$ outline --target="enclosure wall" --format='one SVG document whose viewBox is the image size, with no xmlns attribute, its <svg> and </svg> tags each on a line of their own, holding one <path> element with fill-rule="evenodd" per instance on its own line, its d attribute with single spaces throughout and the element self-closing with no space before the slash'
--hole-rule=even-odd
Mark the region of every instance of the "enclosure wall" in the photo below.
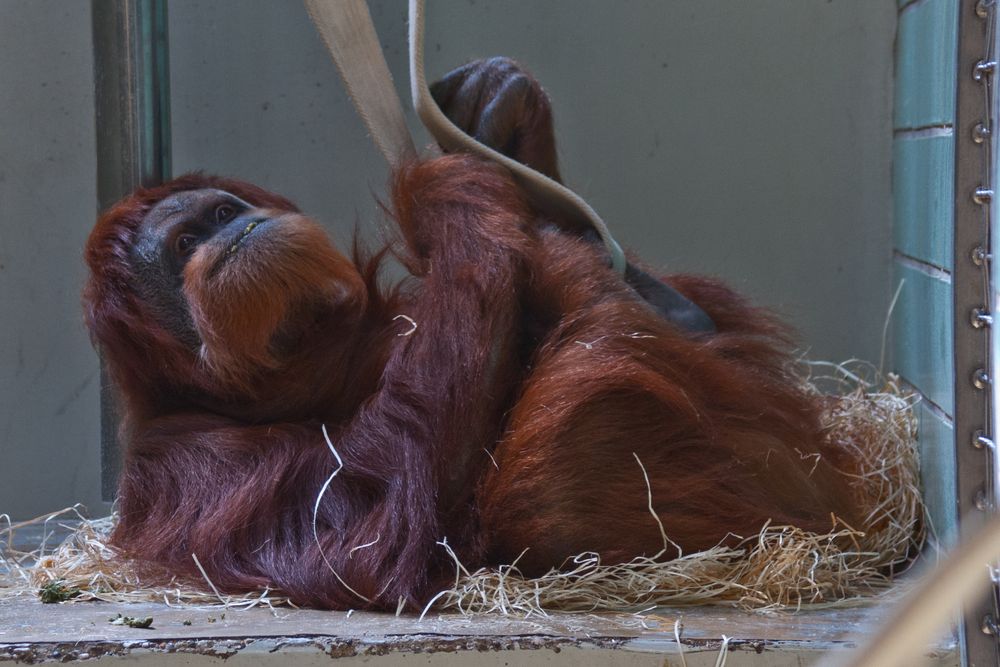
<svg viewBox="0 0 1000 667">
<path fill-rule="evenodd" d="M 925 495 L 937 533 L 946 543 L 955 537 L 956 519 L 955 459 L 953 424 L 954 405 L 952 267 L 953 263 L 957 4 L 954 0 L 921 0 L 917 2 L 900 2 L 897 42 L 893 161 L 895 212 L 894 237 L 894 279 L 900 295 L 893 317 L 895 367 L 905 381 L 920 391 L 923 397 L 919 410 L 923 476 Z"/>
<path fill-rule="evenodd" d="M 893 0 L 722 2 L 481 0 L 461 3 L 442 0 L 428 3 L 428 76 L 435 77 L 474 57 L 501 54 L 515 56 L 539 76 L 554 100 L 564 176 L 607 220 L 619 238 L 660 268 L 717 274 L 784 314 L 800 329 L 803 349 L 818 359 L 879 358 L 890 292 L 893 43 L 897 8 Z M 80 251 L 95 214 L 94 138 L 89 5 L 84 2 L 5 0 L 0 3 L 0 298 L 0 379 L 0 511 L 26 518 L 76 501 L 98 502 L 98 364 L 82 326 L 78 298 L 83 273 Z M 203 169 L 245 177 L 295 198 L 346 242 L 357 219 L 368 236 L 375 236 L 373 193 L 382 193 L 386 173 L 342 91 L 321 42 L 297 2 L 171 0 L 170 15 L 174 170 Z M 373 15 L 397 82 L 405 92 L 405 2 L 371 0 Z"/>
<path fill-rule="evenodd" d="M 79 293 L 85 275 L 81 250 L 92 225 L 96 206 L 95 139 L 90 2 L 54 0 L 5 0 L 0 3 L 0 307 L 0 512 L 23 518 L 82 501 L 100 510 L 100 418 L 98 362 L 83 327 Z"/>
</svg>

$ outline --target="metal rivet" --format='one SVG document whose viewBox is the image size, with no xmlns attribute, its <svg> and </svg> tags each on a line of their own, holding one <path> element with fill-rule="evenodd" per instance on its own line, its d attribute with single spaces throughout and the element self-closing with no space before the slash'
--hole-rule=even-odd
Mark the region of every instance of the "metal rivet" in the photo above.
<svg viewBox="0 0 1000 667">
<path fill-rule="evenodd" d="M 985 491 L 981 490 L 976 493 L 974 501 L 976 509 L 980 511 L 989 511 L 992 507 L 991 503 Z"/>
<path fill-rule="evenodd" d="M 977 307 L 972 310 L 970 316 L 970 322 L 973 328 L 980 329 L 993 325 L 993 318 L 985 308 Z"/>
<path fill-rule="evenodd" d="M 973 201 L 980 205 L 986 205 L 990 203 L 993 195 L 993 190 L 981 186 L 976 189 L 973 194 Z"/>
<path fill-rule="evenodd" d="M 975 125 L 972 131 L 972 140 L 977 144 L 982 144 L 988 139 L 991 133 L 989 128 L 981 122 Z"/>
<path fill-rule="evenodd" d="M 972 249 L 970 256 L 973 263 L 978 266 L 982 266 L 985 262 L 991 258 L 991 257 L 982 246 L 978 246 Z"/>
<path fill-rule="evenodd" d="M 982 82 L 985 77 L 992 74 L 997 65 L 997 61 L 986 61 L 980 60 L 974 67 L 972 74 L 973 79 L 977 82 Z"/>
<path fill-rule="evenodd" d="M 986 370 L 980 368 L 975 371 L 972 376 L 972 382 L 976 389 L 985 389 L 990 385 L 991 379 Z"/>
<path fill-rule="evenodd" d="M 985 432 L 980 429 L 973 434 L 972 442 L 972 446 L 977 449 L 982 449 L 984 448 L 992 450 L 995 446 L 993 440 L 986 436 Z"/>
<path fill-rule="evenodd" d="M 995 445 L 992 439 L 987 436 L 984 430 L 978 428 L 974 433 L 972 439 L 972 444 L 974 448 L 979 449 L 987 448 L 988 449 L 993 449 Z"/>
<path fill-rule="evenodd" d="M 1000 636 L 1000 629 L 998 626 L 996 621 L 991 614 L 987 614 L 982 618 L 981 630 L 984 634 L 996 636 Z"/>
</svg>

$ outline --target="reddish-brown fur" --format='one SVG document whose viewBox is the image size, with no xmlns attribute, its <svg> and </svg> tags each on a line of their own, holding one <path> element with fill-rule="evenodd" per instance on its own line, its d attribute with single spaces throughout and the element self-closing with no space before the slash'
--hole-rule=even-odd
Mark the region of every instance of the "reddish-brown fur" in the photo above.
<svg viewBox="0 0 1000 667">
<path fill-rule="evenodd" d="M 446 538 L 468 567 L 509 562 L 527 549 L 519 564 L 526 573 L 539 573 L 582 551 L 597 551 L 609 563 L 657 553 L 664 547 L 637 458 L 648 472 L 653 506 L 671 539 L 686 551 L 710 547 L 731 533 L 752 534 L 767 520 L 826 531 L 834 514 L 852 522 L 859 516 L 847 480 L 835 470 L 843 454 L 825 449 L 816 402 L 790 373 L 787 335 L 781 324 L 714 280 L 676 275 L 667 281 L 709 313 L 718 329 L 712 334 L 686 334 L 653 312 L 611 271 L 597 249 L 579 238 L 543 227 L 509 174 L 474 157 L 444 156 L 404 167 L 396 174 L 391 201 L 403 243 L 397 251 L 415 279 L 389 292 L 376 284 L 378 259 L 349 261 L 287 200 L 240 181 L 193 175 L 137 192 L 100 217 L 85 254 L 92 273 L 85 295 L 87 321 L 123 397 L 126 454 L 114 543 L 135 558 L 195 577 L 194 553 L 215 585 L 228 592 L 275 586 L 297 603 L 332 608 L 395 608 L 401 598 L 414 609 L 435 593 L 449 571 L 450 559 L 438 543 Z M 138 290 L 129 252 L 138 226 L 154 204 L 175 193 L 205 188 L 225 190 L 281 219 L 221 274 L 208 272 L 209 250 L 196 254 L 184 270 L 183 294 L 202 342 L 200 347 L 181 342 L 162 325 Z M 320 501 L 314 538 L 313 503 L 337 464 L 321 433 L 324 424 L 343 465 Z"/>
</svg>

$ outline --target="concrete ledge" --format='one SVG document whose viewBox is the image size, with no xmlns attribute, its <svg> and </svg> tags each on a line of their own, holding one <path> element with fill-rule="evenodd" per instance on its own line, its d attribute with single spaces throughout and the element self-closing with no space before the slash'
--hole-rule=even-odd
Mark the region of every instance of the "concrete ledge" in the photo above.
<svg viewBox="0 0 1000 667">
<path fill-rule="evenodd" d="M 641 615 L 615 614 L 565 614 L 519 619 L 490 616 L 468 618 L 451 615 L 430 615 L 422 621 L 413 616 L 299 610 L 176 608 L 161 604 L 124 605 L 97 603 L 44 604 L 32 599 L 0 602 L 0 660 L 28 664 L 83 661 L 140 660 L 146 665 L 215 665 L 223 661 L 235 664 L 305 666 L 338 660 L 338 664 L 394 665 L 399 664 L 455 665 L 473 662 L 478 665 L 616 665 L 657 666 L 680 664 L 680 649 L 674 637 L 674 621 L 680 617 L 683 627 L 681 642 L 688 666 L 715 665 L 724 634 L 730 638 L 727 666 L 793 666 L 813 663 L 828 652 L 850 650 L 858 635 L 877 626 L 886 610 L 880 606 L 771 615 L 751 614 L 723 607 L 657 609 Z M 959 665 L 958 653 L 953 637 L 928 644 L 928 665 Z M 138 617 L 153 616 L 152 628 L 136 629 L 108 623 L 117 613 Z"/>
</svg>

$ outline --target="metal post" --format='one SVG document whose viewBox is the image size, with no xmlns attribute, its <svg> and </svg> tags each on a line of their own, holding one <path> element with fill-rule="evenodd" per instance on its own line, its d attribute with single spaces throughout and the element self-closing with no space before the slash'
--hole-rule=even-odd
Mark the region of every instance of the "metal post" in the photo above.
<svg viewBox="0 0 1000 667">
<path fill-rule="evenodd" d="M 958 3 L 959 22 L 957 65 L 954 256 L 953 272 L 954 300 L 955 421 L 958 503 L 960 536 L 965 540 L 978 533 L 996 507 L 996 476 L 993 467 L 996 436 L 993 412 L 995 377 L 992 350 L 992 276 L 993 252 L 990 241 L 990 220 L 995 204 L 992 160 L 996 139 L 994 104 L 996 69 L 994 43 L 996 28 L 996 7 L 981 0 L 963 0 Z M 996 599 L 993 591 L 965 605 L 962 629 L 963 663 L 975 667 L 998 666 L 998 633 Z M 982 576 L 986 579 L 991 573 L 984 565 Z"/>
<path fill-rule="evenodd" d="M 141 185 L 154 185 L 170 177 L 169 79 L 166 0 L 92 0 L 97 154 L 97 189 L 99 210 L 105 209 Z M 114 499 L 121 462 L 121 454 L 117 435 L 119 415 L 106 369 L 102 366 L 101 378 L 102 496 L 107 502 Z"/>
</svg>

